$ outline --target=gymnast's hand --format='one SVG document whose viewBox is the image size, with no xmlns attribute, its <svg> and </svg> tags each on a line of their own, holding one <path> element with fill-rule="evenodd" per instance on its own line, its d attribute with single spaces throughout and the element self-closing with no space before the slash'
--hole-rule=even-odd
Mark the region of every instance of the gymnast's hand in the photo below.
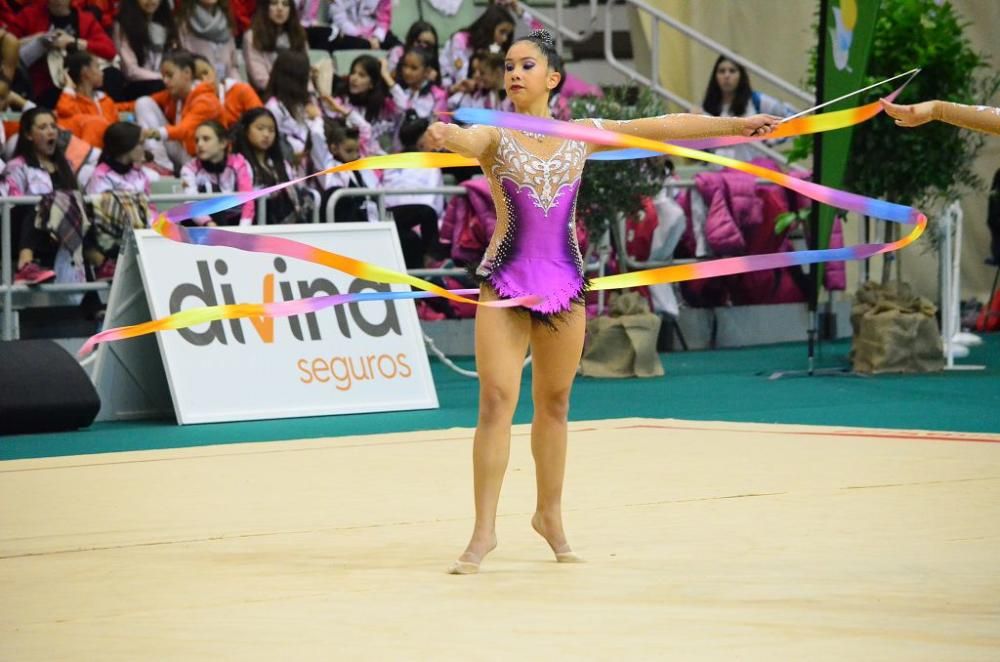
<svg viewBox="0 0 1000 662">
<path fill-rule="evenodd" d="M 429 151 L 439 151 L 443 150 L 446 137 L 447 124 L 442 122 L 433 122 L 425 132 L 424 139 L 426 147 Z"/>
<path fill-rule="evenodd" d="M 881 98 L 880 102 L 883 108 L 888 115 L 895 119 L 895 123 L 899 126 L 906 127 L 914 127 L 922 125 L 934 119 L 934 112 L 936 101 L 930 101 L 909 105 L 896 105 Z"/>
<path fill-rule="evenodd" d="M 780 118 L 776 116 L 764 114 L 759 114 L 745 118 L 741 131 L 741 135 L 745 137 L 756 137 L 765 135 L 773 131 L 779 124 Z"/>
</svg>

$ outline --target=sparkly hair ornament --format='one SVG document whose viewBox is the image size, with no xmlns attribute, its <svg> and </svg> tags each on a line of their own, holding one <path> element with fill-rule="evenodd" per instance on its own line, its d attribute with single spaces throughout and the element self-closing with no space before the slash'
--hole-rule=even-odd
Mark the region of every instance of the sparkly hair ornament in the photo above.
<svg viewBox="0 0 1000 662">
<path fill-rule="evenodd" d="M 538 29 L 532 31 L 527 38 L 531 40 L 538 40 L 545 44 L 549 48 L 555 50 L 556 45 L 551 33 L 543 29 Z"/>
</svg>

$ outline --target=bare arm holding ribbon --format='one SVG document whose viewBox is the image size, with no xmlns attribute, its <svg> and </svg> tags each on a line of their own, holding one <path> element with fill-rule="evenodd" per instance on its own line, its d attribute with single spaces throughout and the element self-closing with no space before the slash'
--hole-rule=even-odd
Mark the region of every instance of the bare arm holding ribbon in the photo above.
<svg viewBox="0 0 1000 662">
<path fill-rule="evenodd" d="M 684 113 L 630 120 L 585 119 L 580 122 L 603 129 L 637 137 L 664 142 L 672 140 L 693 139 L 727 136 L 757 137 L 767 134 L 778 126 L 780 118 L 770 115 L 760 114 L 749 117 L 717 117 Z M 616 147 L 595 145 L 592 150 L 597 151 L 616 149 Z"/>
</svg>

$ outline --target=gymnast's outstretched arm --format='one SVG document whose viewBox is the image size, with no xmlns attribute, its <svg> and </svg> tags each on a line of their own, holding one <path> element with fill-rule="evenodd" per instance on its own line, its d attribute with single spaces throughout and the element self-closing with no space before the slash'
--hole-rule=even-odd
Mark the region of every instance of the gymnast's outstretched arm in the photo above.
<svg viewBox="0 0 1000 662">
<path fill-rule="evenodd" d="M 905 127 L 916 127 L 933 120 L 941 121 L 964 128 L 993 134 L 1000 135 L 1000 108 L 985 106 L 973 106 L 937 100 L 910 105 L 898 105 L 882 100 L 882 104 L 887 114 L 895 119 L 897 125 Z"/>
<path fill-rule="evenodd" d="M 716 117 L 707 115 L 689 114 L 682 113 L 630 120 L 581 119 L 576 121 L 609 130 L 661 142 L 684 139 L 694 139 L 725 136 L 762 136 L 776 128 L 781 118 L 770 115 L 756 115 L 749 117 Z M 618 148 L 606 146 L 594 146 L 595 151 Z"/>
</svg>

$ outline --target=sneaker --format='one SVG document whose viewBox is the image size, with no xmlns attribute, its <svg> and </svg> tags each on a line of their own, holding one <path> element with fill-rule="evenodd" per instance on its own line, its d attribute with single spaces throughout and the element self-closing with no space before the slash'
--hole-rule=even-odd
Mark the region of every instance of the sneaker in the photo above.
<svg viewBox="0 0 1000 662">
<path fill-rule="evenodd" d="M 52 270 L 44 268 L 34 262 L 29 262 L 16 272 L 14 279 L 14 283 L 24 283 L 34 285 L 44 283 L 55 279 L 56 273 Z"/>
<path fill-rule="evenodd" d="M 113 278 L 116 266 L 116 260 L 108 258 L 96 269 L 94 276 L 95 280 L 100 281 L 109 281 Z"/>
</svg>

